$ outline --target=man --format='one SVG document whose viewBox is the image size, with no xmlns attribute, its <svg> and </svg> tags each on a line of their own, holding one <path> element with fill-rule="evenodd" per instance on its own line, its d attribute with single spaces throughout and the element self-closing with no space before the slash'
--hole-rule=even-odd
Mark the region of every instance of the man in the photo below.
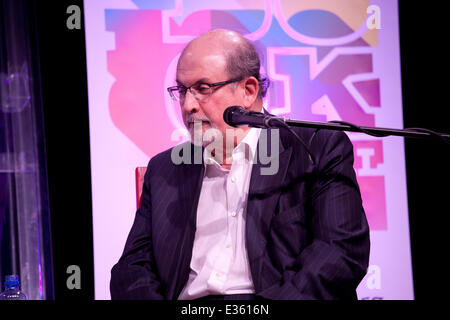
<svg viewBox="0 0 450 320">
<path fill-rule="evenodd" d="M 174 149 L 162 152 L 150 160 L 145 177 L 141 203 L 122 256 L 112 270 L 111 283 L 111 299 L 355 299 L 357 286 L 366 273 L 369 253 L 369 232 L 353 167 L 353 148 L 345 133 L 322 130 L 317 132 L 304 128 L 294 128 L 296 134 L 305 141 L 310 141 L 310 150 L 316 161 L 314 165 L 305 149 L 290 132 L 258 129 L 246 127 L 242 128 L 242 134 L 227 140 L 227 134 L 231 128 L 223 121 L 223 112 L 229 106 L 238 105 L 249 111 L 262 112 L 262 98 L 265 88 L 259 73 L 259 59 L 253 46 L 239 34 L 226 30 L 214 30 L 195 39 L 187 45 L 179 59 L 176 78 L 178 86 L 169 88 L 171 95 L 180 101 L 184 121 L 194 140 L 197 134 L 207 135 L 210 130 L 216 131 L 215 139 L 201 139 L 203 149 L 192 144 L 181 150 L 193 158 L 196 152 L 203 150 L 201 163 L 193 161 L 177 164 L 173 162 Z M 276 156 L 278 167 L 270 174 L 262 174 L 267 164 L 257 160 L 263 149 Z M 213 140 L 216 144 L 214 149 L 209 148 Z M 221 143 L 225 152 L 219 151 Z"/>
</svg>

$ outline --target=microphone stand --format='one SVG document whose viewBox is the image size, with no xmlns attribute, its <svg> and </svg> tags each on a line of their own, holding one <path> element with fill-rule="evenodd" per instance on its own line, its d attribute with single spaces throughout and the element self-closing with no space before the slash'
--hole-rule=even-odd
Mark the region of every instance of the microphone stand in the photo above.
<svg viewBox="0 0 450 320">
<path fill-rule="evenodd" d="M 265 111 L 264 113 L 252 111 L 247 111 L 239 106 L 230 106 L 224 111 L 223 118 L 226 123 L 234 127 L 242 125 L 247 125 L 251 127 L 264 128 L 284 128 L 291 132 L 304 147 L 308 154 L 313 165 L 316 165 L 316 160 L 310 149 L 311 142 L 315 135 L 320 129 L 344 131 L 359 132 L 378 137 L 385 137 L 389 135 L 418 138 L 433 138 L 450 145 L 450 134 L 445 134 L 422 128 L 414 128 L 398 129 L 374 127 L 360 126 L 347 122 L 341 121 L 318 122 L 295 120 L 278 117 L 269 114 Z M 291 127 L 307 127 L 316 129 L 307 145 L 296 133 Z"/>
<path fill-rule="evenodd" d="M 321 129 L 356 132 L 359 132 L 378 137 L 395 136 L 401 136 L 411 138 L 431 138 L 445 143 L 450 145 L 450 134 L 445 134 L 422 128 L 414 128 L 398 129 L 362 126 L 358 126 L 348 122 L 340 121 L 319 122 L 295 120 L 267 115 L 263 115 L 263 126 L 249 124 L 250 126 L 263 127 L 281 127 L 290 131 L 305 148 L 313 165 L 316 165 L 316 160 L 309 148 L 313 138 L 316 132 Z M 315 128 L 316 130 L 310 140 L 308 145 L 293 131 L 291 127 L 304 127 Z"/>
<path fill-rule="evenodd" d="M 450 134 L 446 134 L 435 132 L 431 130 L 422 128 L 413 128 L 397 129 L 376 127 L 358 126 L 348 122 L 341 121 L 319 122 L 295 120 L 277 117 L 270 117 L 266 123 L 270 126 L 278 127 L 278 125 L 273 123 L 273 120 L 282 121 L 288 126 L 305 127 L 320 129 L 336 130 L 341 131 L 359 132 L 378 137 L 384 137 L 392 135 L 395 136 L 401 136 L 411 138 L 437 138 L 446 143 L 450 143 Z"/>
</svg>

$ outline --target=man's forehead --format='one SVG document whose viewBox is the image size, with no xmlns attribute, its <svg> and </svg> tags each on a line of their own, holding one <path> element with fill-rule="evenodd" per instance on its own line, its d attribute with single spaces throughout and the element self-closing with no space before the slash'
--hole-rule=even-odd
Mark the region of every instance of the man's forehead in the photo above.
<svg viewBox="0 0 450 320">
<path fill-rule="evenodd" d="M 228 46 L 218 37 L 209 36 L 201 36 L 191 41 L 184 49 L 180 58 L 180 61 L 185 61 L 196 60 L 204 58 L 218 58 L 223 57 L 228 49 Z"/>
<path fill-rule="evenodd" d="M 193 50 L 184 53 L 180 58 L 178 62 L 178 68 L 183 69 L 195 67 L 199 66 L 208 65 L 210 68 L 212 64 L 218 67 L 224 66 L 226 62 L 225 56 L 225 52 L 213 52 L 207 51 Z"/>
<path fill-rule="evenodd" d="M 244 38 L 237 33 L 229 30 L 217 29 L 200 36 L 188 43 L 181 55 L 179 62 L 190 61 L 196 61 L 202 58 L 209 57 L 212 59 L 216 59 L 220 58 L 225 59 L 225 56 L 228 56 L 230 52 L 235 50 L 243 44 Z"/>
<path fill-rule="evenodd" d="M 211 80 L 222 77 L 226 69 L 226 60 L 223 54 L 215 52 L 214 53 L 208 52 L 189 51 L 184 53 L 180 58 L 177 67 L 177 81 L 183 82 L 184 81 L 197 81 L 201 79 L 205 80 Z"/>
</svg>

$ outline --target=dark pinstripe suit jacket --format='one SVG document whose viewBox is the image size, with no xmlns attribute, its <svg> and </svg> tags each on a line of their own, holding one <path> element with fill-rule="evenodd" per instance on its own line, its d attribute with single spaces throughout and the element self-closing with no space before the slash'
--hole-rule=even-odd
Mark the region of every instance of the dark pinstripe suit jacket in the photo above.
<svg viewBox="0 0 450 320">
<path fill-rule="evenodd" d="M 279 170 L 275 175 L 260 175 L 262 164 L 257 162 L 253 166 L 249 190 L 246 223 L 246 242 L 252 278 L 257 296 L 269 299 L 355 299 L 357 286 L 366 273 L 369 255 L 369 231 L 353 167 L 353 150 L 352 145 L 345 133 L 321 130 L 312 138 L 311 149 L 317 160 L 317 164 L 313 166 L 304 149 L 289 132 L 280 131 Z M 150 160 L 145 177 L 141 204 L 126 243 L 122 257 L 112 269 L 110 287 L 112 299 L 177 299 L 188 278 L 196 225 L 196 211 L 201 188 L 204 164 L 173 164 L 171 160 L 171 150 L 159 154 Z M 294 128 L 298 135 L 305 141 L 309 141 L 313 134 L 313 129 Z"/>
</svg>

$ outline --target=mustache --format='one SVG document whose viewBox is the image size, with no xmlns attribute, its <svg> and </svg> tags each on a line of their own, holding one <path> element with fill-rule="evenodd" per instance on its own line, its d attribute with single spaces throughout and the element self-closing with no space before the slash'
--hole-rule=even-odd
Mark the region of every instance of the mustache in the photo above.
<svg viewBox="0 0 450 320">
<path fill-rule="evenodd" d="M 203 121 L 208 122 L 210 122 L 210 119 L 208 117 L 199 115 L 187 115 L 185 119 L 186 123 L 197 122 Z"/>
</svg>

